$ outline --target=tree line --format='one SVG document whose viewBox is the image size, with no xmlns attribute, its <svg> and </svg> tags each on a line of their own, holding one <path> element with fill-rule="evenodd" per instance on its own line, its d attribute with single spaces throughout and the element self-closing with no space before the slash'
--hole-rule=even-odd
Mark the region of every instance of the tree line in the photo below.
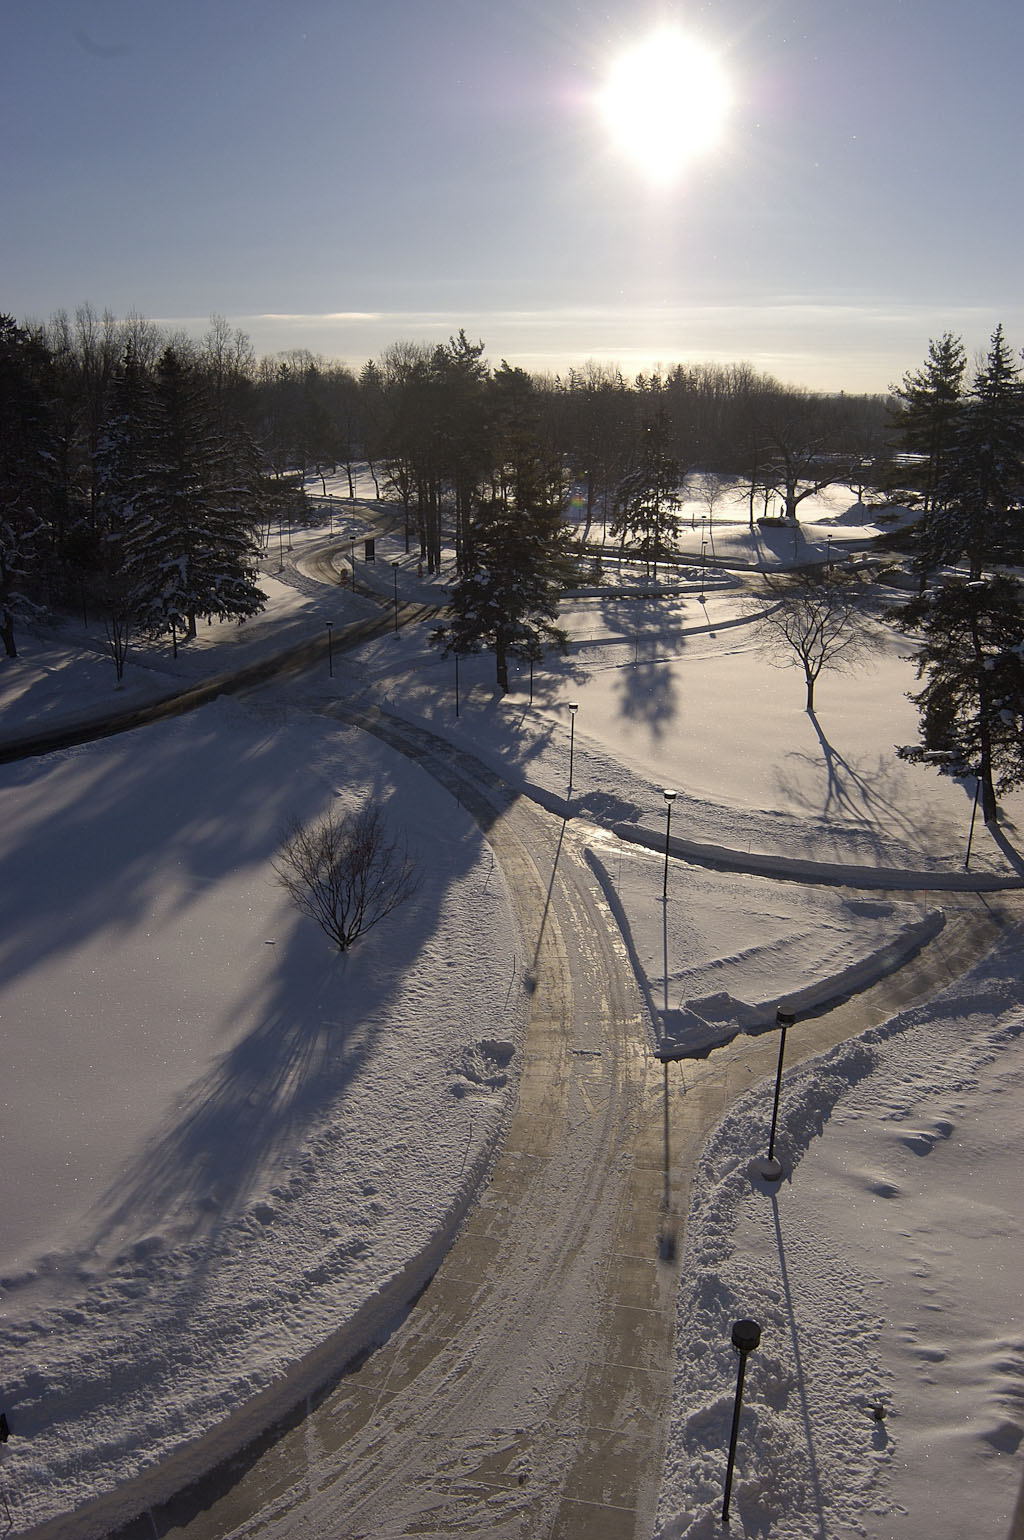
<svg viewBox="0 0 1024 1540">
<path fill-rule="evenodd" d="M 483 345 L 460 333 L 442 345 L 396 342 L 358 372 L 300 350 L 258 359 L 247 336 L 215 316 L 204 338 L 168 333 L 142 317 L 99 316 L 88 306 L 37 325 L 0 317 L 0 630 L 8 656 L 16 650 L 15 623 L 54 606 L 89 605 L 116 625 L 186 637 L 203 616 L 244 619 L 263 602 L 255 578 L 261 531 L 295 499 L 305 478 L 347 468 L 351 495 L 355 462 L 367 463 L 378 495 L 402 506 L 407 550 L 415 543 L 428 570 L 437 570 L 443 545 L 453 545 L 460 573 L 474 569 L 495 511 L 523 509 L 526 481 L 545 486 L 546 506 L 564 515 L 571 494 L 578 502 L 580 537 L 589 539 L 595 519 L 656 563 L 671 545 L 674 487 L 691 470 L 750 477 L 750 518 L 775 495 L 792 516 L 813 488 L 839 477 L 854 479 L 885 452 L 885 403 L 882 397 L 821 396 L 783 385 L 743 364 L 680 366 L 627 381 L 617 368 L 590 363 L 554 379 L 485 361 Z"/>
<path fill-rule="evenodd" d="M 444 548 L 454 548 L 458 574 L 440 644 L 457 653 L 493 646 L 499 684 L 507 688 L 509 656 L 531 661 L 560 640 L 557 600 L 596 525 L 656 570 L 676 549 L 680 486 L 697 471 L 712 515 L 718 477 L 745 481 L 750 524 L 770 506 L 795 521 L 805 500 L 832 482 L 920 507 L 920 519 L 898 537 L 918 575 L 920 594 L 895 617 L 918 640 L 923 743 L 905 755 L 978 770 L 986 819 L 994 818 L 996 793 L 1022 779 L 1020 566 L 1023 561 L 1024 412 L 1020 366 L 1000 327 L 971 373 L 961 339 L 945 333 L 888 396 L 818 395 L 783 384 L 744 365 L 682 365 L 627 381 L 617 368 L 589 363 L 552 378 L 486 362 L 483 345 L 460 332 L 442 345 L 396 342 L 358 372 L 300 350 L 258 360 L 247 337 L 217 317 L 201 339 L 168 334 L 141 317 L 97 316 L 88 306 L 37 325 L 0 316 L 0 631 L 7 656 L 15 656 L 18 621 L 79 604 L 103 615 L 119 667 L 128 630 L 187 639 L 203 617 L 243 620 L 261 608 L 257 563 L 273 517 L 303 516 L 302 486 L 309 477 L 347 467 L 351 496 L 355 463 L 367 464 L 378 496 L 402 508 L 406 546 L 436 571 Z"/>
</svg>

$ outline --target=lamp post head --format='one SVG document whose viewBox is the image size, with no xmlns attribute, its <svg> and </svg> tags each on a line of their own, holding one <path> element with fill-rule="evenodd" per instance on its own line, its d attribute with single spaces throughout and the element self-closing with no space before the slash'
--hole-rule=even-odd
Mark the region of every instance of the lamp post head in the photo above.
<svg viewBox="0 0 1024 1540">
<path fill-rule="evenodd" d="M 667 804 L 671 804 L 676 798 L 678 794 L 676 790 L 668 788 L 663 788 L 663 796 Z"/>
<path fill-rule="evenodd" d="M 761 1337 L 761 1328 L 758 1322 L 748 1319 L 733 1323 L 731 1335 L 733 1347 L 740 1353 L 745 1354 L 758 1349 Z"/>
<path fill-rule="evenodd" d="M 579 703 L 574 701 L 567 703 L 567 708 L 570 713 L 575 713 L 578 709 Z"/>
<path fill-rule="evenodd" d="M 781 1028 L 788 1028 L 793 1026 L 796 1020 L 796 1013 L 790 1008 L 783 1006 L 778 1006 L 776 1016 L 776 1025 Z"/>
</svg>

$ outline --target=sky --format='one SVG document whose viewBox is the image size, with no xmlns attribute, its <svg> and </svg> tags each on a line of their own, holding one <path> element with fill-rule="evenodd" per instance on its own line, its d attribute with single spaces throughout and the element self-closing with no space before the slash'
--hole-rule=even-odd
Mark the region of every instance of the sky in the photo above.
<svg viewBox="0 0 1024 1540">
<path fill-rule="evenodd" d="M 554 0 L 156 0 L 0 0 L 4 45 L 0 62 L 0 308 L 25 322 L 85 304 L 202 333 L 214 313 L 246 332 L 261 355 L 300 346 L 358 367 L 397 340 L 442 341 L 463 325 L 493 359 L 552 374 L 589 359 L 620 364 L 627 375 L 680 361 L 745 362 L 790 382 L 824 390 L 883 391 L 923 360 L 929 339 L 951 329 L 976 353 L 1001 321 L 1012 344 L 1024 344 L 1019 268 L 1024 229 L 1018 149 L 1024 134 L 1024 101 L 1018 88 L 1024 14 L 1015 0 L 720 0 L 716 5 Z M 612 122 L 605 107 L 616 64 L 654 35 L 638 90 Z M 621 129 L 648 114 L 660 151 L 627 152 Z M 672 60 L 679 37 L 703 51 L 696 76 Z M 698 146 L 699 126 L 720 110 L 723 123 L 714 143 Z M 678 153 L 673 176 L 660 162 L 668 143 Z M 724 99 L 705 98 L 713 78 L 723 80 Z"/>
</svg>

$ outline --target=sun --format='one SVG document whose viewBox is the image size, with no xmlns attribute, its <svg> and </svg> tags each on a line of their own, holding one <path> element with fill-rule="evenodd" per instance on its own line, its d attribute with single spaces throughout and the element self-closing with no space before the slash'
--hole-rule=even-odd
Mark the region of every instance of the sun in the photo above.
<svg viewBox="0 0 1024 1540">
<path fill-rule="evenodd" d="M 714 146 L 720 139 L 730 104 L 730 91 L 724 71 L 714 53 L 673 28 L 656 31 L 617 58 L 611 68 L 598 102 L 615 144 L 655 184 L 669 183 L 688 163 Z"/>
</svg>

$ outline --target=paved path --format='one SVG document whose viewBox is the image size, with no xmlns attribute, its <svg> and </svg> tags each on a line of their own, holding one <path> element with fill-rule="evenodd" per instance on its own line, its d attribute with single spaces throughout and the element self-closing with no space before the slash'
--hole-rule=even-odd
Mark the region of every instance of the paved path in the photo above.
<svg viewBox="0 0 1024 1540">
<path fill-rule="evenodd" d="M 388 1341 L 246 1451 L 161 1510 L 148 1513 L 119 1537 L 315 1537 L 484 1536 L 499 1540 L 640 1540 L 652 1532 L 667 1422 L 678 1271 L 691 1172 L 708 1133 L 735 1097 L 775 1069 L 775 1038 L 739 1038 L 704 1061 L 662 1066 L 649 1055 L 642 1003 L 614 926 L 581 855 L 573 827 L 510 794 L 498 778 L 431 735 L 376 712 L 331 708 L 423 762 L 481 821 L 513 893 L 526 943 L 532 1004 L 518 1105 L 511 1130 L 480 1201 L 429 1287 Z M 898 974 L 790 1034 L 789 1063 L 824 1050 L 950 982 L 993 942 L 1006 918 L 1005 901 L 963 894 L 938 940 Z"/>
</svg>

